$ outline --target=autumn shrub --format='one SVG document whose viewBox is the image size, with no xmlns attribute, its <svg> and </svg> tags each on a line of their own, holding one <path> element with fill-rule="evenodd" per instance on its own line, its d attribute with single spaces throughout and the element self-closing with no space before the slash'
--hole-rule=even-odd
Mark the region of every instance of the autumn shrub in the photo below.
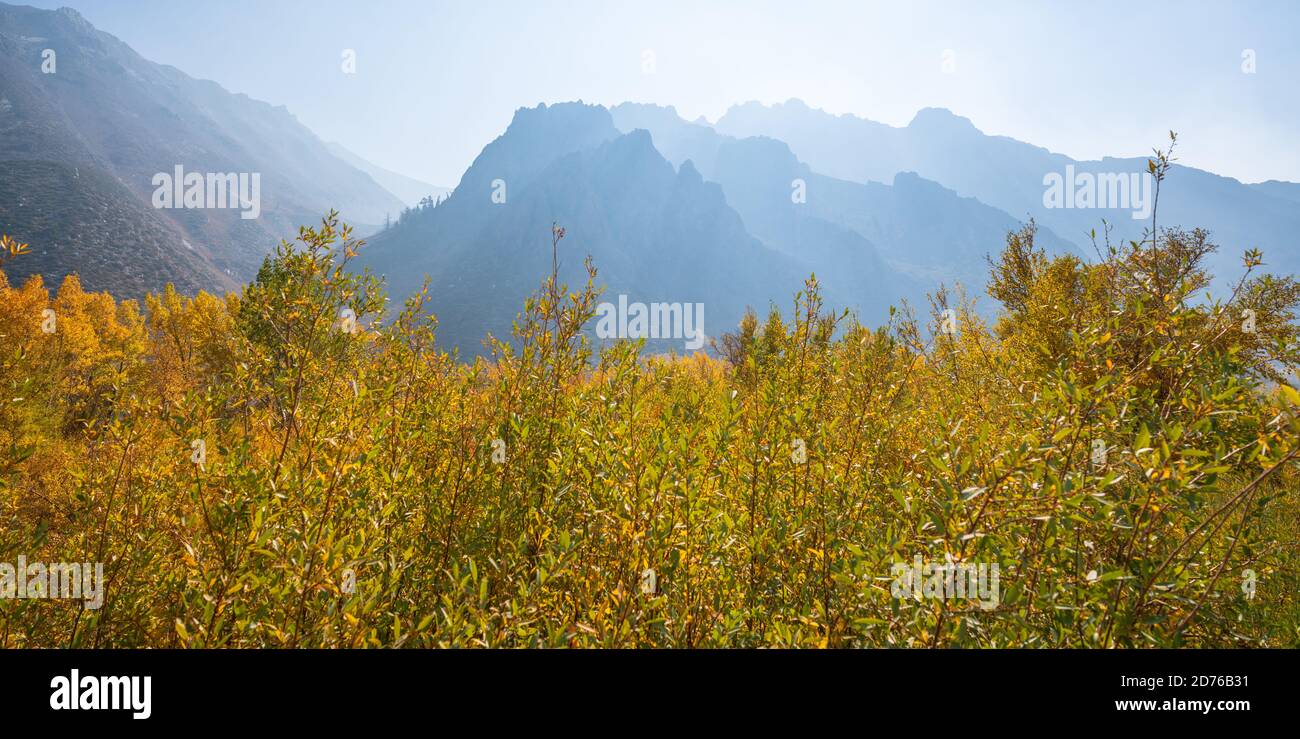
<svg viewBox="0 0 1300 739">
<path fill-rule="evenodd" d="M 709 355 L 648 357 L 636 341 L 595 347 L 588 332 L 599 291 L 595 266 L 576 290 L 547 275 L 507 337 L 486 337 L 486 355 L 469 363 L 439 349 L 423 291 L 390 316 L 380 280 L 349 267 L 360 244 L 333 215 L 278 248 L 241 295 L 184 297 L 171 289 L 138 304 L 84 293 L 70 277 L 51 299 L 38 277 L 16 288 L 0 278 L 0 561 L 104 562 L 106 594 L 101 608 L 59 599 L 0 599 L 0 644 L 7 647 L 732 646 L 1207 647 L 1300 645 L 1296 560 L 1300 432 L 1294 277 L 1256 276 L 1261 257 L 1248 253 L 1245 274 L 1226 301 L 1207 300 L 1203 258 L 1215 248 L 1204 232 L 1161 229 L 1144 242 L 1099 247 L 1097 260 L 1049 256 L 1035 246 L 1033 225 L 1011 235 L 991 270 L 989 292 L 1004 308 L 989 326 L 960 295 L 938 294 L 928 320 L 903 307 L 877 328 L 823 305 L 815 278 L 796 294 L 790 310 L 750 316 Z M 991 608 L 963 599 L 896 597 L 896 564 L 917 561 L 998 565 L 999 595 Z"/>
</svg>

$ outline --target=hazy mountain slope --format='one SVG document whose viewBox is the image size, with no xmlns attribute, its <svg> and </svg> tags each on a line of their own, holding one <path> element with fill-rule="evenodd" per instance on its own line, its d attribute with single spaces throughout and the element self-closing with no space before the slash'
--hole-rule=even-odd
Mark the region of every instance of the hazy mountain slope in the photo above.
<svg viewBox="0 0 1300 739">
<path fill-rule="evenodd" d="M 393 299 L 399 300 L 419 288 L 426 271 L 436 280 L 459 282 L 460 278 L 444 268 L 434 271 L 425 267 L 472 263 L 477 240 L 501 218 L 503 205 L 509 205 L 512 197 L 521 193 L 543 168 L 568 153 L 596 146 L 620 135 L 600 109 L 573 103 L 517 111 L 507 131 L 483 148 L 452 193 L 438 208 L 414 211 L 408 220 L 370 239 L 371 246 L 363 253 L 363 260 L 374 259 L 387 277 Z M 550 220 L 534 225 L 528 237 L 540 243 L 549 237 Z M 494 180 L 501 180 L 506 203 L 499 205 L 492 202 Z"/>
<path fill-rule="evenodd" d="M 0 230 L 31 244 L 31 253 L 5 266 L 11 282 L 20 283 L 33 273 L 42 273 L 47 284 L 56 287 L 68 273 L 80 273 L 87 289 L 109 289 L 131 297 L 170 281 L 187 290 L 235 287 L 233 281 L 209 259 L 187 249 L 184 229 L 126 185 L 114 171 L 113 162 L 97 155 L 50 87 L 71 87 L 66 96 L 73 97 L 89 83 L 77 74 L 41 74 L 42 50 L 51 44 L 56 34 L 79 30 L 78 16 L 0 5 Z M 65 44 L 64 67 L 78 59 L 75 44 Z"/>
<path fill-rule="evenodd" d="M 47 170 L 16 162 L 47 162 L 73 172 L 72 189 L 51 191 L 38 200 L 0 202 L 1 228 L 32 244 L 34 256 L 13 262 L 11 278 L 41 271 L 51 277 L 82 264 L 98 266 L 82 280 L 87 288 L 133 295 L 171 283 L 224 289 L 253 276 L 263 255 L 281 238 L 295 233 L 299 224 L 316 221 L 327 208 L 339 207 L 347 219 L 361 223 L 382 223 L 384 213 L 400 211 L 401 203 L 366 175 L 329 153 L 323 144 L 284 109 L 226 92 L 214 83 L 192 79 L 177 70 L 145 60 L 118 39 L 97 30 L 71 9 L 52 11 L 0 4 L 0 157 L 10 193 L 28 192 L 40 183 L 21 180 Z M 260 174 L 261 213 L 257 219 L 241 219 L 239 209 L 153 209 L 154 175 L 173 172 L 179 164 L 187 172 Z M 100 221 L 76 220 L 90 212 L 76 203 L 99 202 Z M 43 50 L 56 52 L 54 73 L 42 72 Z M 120 243 L 120 234 L 139 234 L 143 244 Z M 49 219 L 55 211 L 65 214 L 58 222 Z M 104 264 L 102 254 L 117 255 Z"/>
<path fill-rule="evenodd" d="M 740 141 L 718 134 L 709 127 L 680 120 L 673 108 L 625 103 L 610 110 L 618 127 L 625 131 L 644 129 L 651 132 L 656 149 L 677 166 L 694 165 L 707 180 L 720 184 L 729 205 L 739 213 L 749 232 L 774 249 L 798 261 L 808 273 L 815 273 L 829 291 L 851 297 L 856 305 L 881 312 L 901 298 L 915 299 L 921 294 L 920 285 L 901 277 L 885 264 L 870 241 L 849 228 L 819 216 L 806 202 L 795 202 L 793 182 L 814 177 L 807 167 L 798 162 L 783 143 L 765 138 L 753 138 Z"/>
<path fill-rule="evenodd" d="M 74 167 L 54 162 L 16 160 L 0 163 L 0 231 L 17 234 L 30 243 L 30 253 L 8 263 L 4 269 L 12 282 L 20 283 L 32 274 L 41 273 L 47 286 L 55 289 L 67 275 L 76 273 L 85 285 L 100 288 L 111 284 L 115 293 L 132 297 L 156 288 L 160 274 L 187 294 L 217 286 L 231 290 L 237 285 L 223 273 L 218 273 L 204 253 L 192 249 L 179 226 L 136 198 L 121 183 L 96 167 Z"/>
<path fill-rule="evenodd" d="M 450 192 L 450 188 L 434 185 L 384 168 L 360 157 L 336 142 L 330 142 L 325 145 L 331 153 L 345 162 L 370 176 L 373 180 L 408 206 L 413 207 L 426 197 L 440 198 Z M 398 214 L 392 212 L 391 217 L 395 219 Z"/>
<path fill-rule="evenodd" d="M 882 309 L 902 298 L 918 299 L 920 286 L 901 277 L 882 260 L 875 245 L 861 234 L 823 216 L 813 205 L 820 194 L 816 186 L 817 176 L 796 160 L 784 143 L 766 138 L 751 138 L 742 140 L 725 139 L 717 150 L 710 179 L 720 184 L 729 202 L 740 214 L 750 231 L 772 247 L 797 259 L 810 271 L 814 271 L 830 289 L 862 297 L 872 296 L 875 308 Z M 795 197 L 795 180 L 807 183 L 806 199 Z"/>
<path fill-rule="evenodd" d="M 834 116 L 794 100 L 770 107 L 751 102 L 731 108 L 716 124 L 717 131 L 735 136 L 767 135 L 786 141 L 797 155 L 817 171 L 848 180 L 889 182 L 899 172 L 912 171 L 952 189 L 962 196 L 974 197 L 1019 218 L 1032 217 L 1075 244 L 1085 246 L 1090 230 L 1101 232 L 1103 218 L 1112 225 L 1114 239 L 1137 239 L 1150 220 L 1133 218 L 1133 208 L 1077 208 L 1045 207 L 1045 177 L 1054 172 L 1064 177 L 1068 165 L 1078 174 L 1138 173 L 1147 171 L 1145 157 L 1080 162 L 1010 138 L 984 135 L 967 120 L 942 109 L 922 109 L 907 127 L 897 128 L 847 115 Z M 1237 273 L 1241 251 L 1254 245 L 1263 248 L 1272 270 L 1290 273 L 1300 271 L 1300 253 L 1295 240 L 1300 230 L 1300 208 L 1250 185 L 1193 168 L 1176 165 L 1165 183 L 1158 212 L 1160 224 L 1208 228 L 1224 248 L 1210 265 L 1223 276 Z"/>
<path fill-rule="evenodd" d="M 409 221 L 374 238 L 362 254 L 361 264 L 387 276 L 396 300 L 411 292 L 425 272 L 431 276 L 432 311 L 439 316 L 442 340 L 476 353 L 486 331 L 504 337 L 525 299 L 550 271 L 550 224 L 558 221 L 569 233 L 560 245 L 560 274 L 571 286 L 581 284 L 583 258 L 591 254 L 611 303 L 624 293 L 631 302 L 704 303 L 705 332 L 712 337 L 735 328 L 747 304 L 763 310 L 770 299 L 786 305 L 806 277 L 798 263 L 768 248 L 748 233 L 717 185 L 705 182 L 692 165 L 677 170 L 656 151 L 645 131 L 620 136 L 605 109 L 574 103 L 518 111 L 507 132 L 486 147 L 442 206 L 422 211 Z M 506 203 L 492 202 L 493 179 L 507 182 Z M 681 340 L 652 343 L 654 348 L 684 350 Z"/>
<path fill-rule="evenodd" d="M 1022 223 L 1004 212 L 907 172 L 891 179 L 893 184 L 859 183 L 819 174 L 797 159 L 785 143 L 762 135 L 740 139 L 720 134 L 709 127 L 681 120 L 672 108 L 627 103 L 611 110 L 620 129 L 648 128 L 657 147 L 673 162 L 703 161 L 705 178 L 721 183 L 730 204 L 737 209 L 751 231 L 775 248 L 786 250 L 787 243 L 814 258 L 819 273 L 833 280 L 863 270 L 882 276 L 876 289 L 894 300 L 901 296 L 917 302 L 941 283 L 962 282 L 973 295 L 980 295 L 989 271 L 985 257 L 1002 249 L 1007 232 L 1018 229 Z M 1047 229 L 1040 231 L 1041 244 L 1053 251 L 1072 250 L 1072 246 Z M 792 181 L 802 180 L 806 188 L 806 203 L 792 203 Z M 838 257 L 855 253 L 856 266 Z"/>
<path fill-rule="evenodd" d="M 1249 187 L 1253 190 L 1278 198 L 1300 203 L 1300 183 L 1275 180 L 1270 180 L 1265 182 L 1249 184 Z"/>
<path fill-rule="evenodd" d="M 718 151 L 729 137 L 725 136 L 706 124 L 687 121 L 681 118 L 673 106 L 625 102 L 609 109 L 618 130 L 626 132 L 638 129 L 645 129 L 651 133 L 655 147 L 675 166 L 679 166 L 689 159 L 706 178 L 711 178 L 714 173 Z"/>
</svg>

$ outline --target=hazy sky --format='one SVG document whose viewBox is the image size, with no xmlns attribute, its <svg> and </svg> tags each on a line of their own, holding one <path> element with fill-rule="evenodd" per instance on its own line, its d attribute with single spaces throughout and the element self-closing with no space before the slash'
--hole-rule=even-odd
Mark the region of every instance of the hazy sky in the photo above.
<svg viewBox="0 0 1300 739">
<path fill-rule="evenodd" d="M 969 3 L 655 0 L 626 1 L 230 0 L 199 2 L 168 0 L 27 0 L 41 7 L 73 6 L 98 27 L 124 40 L 147 58 L 287 108 L 325 140 L 335 140 L 380 165 L 441 185 L 454 185 L 481 147 L 504 130 L 517 107 L 577 99 L 611 105 L 627 100 L 675 105 L 685 117 L 717 119 L 733 102 L 802 99 L 812 106 L 903 126 L 923 106 L 948 107 L 986 132 L 1018 138 L 1080 159 L 1142 155 L 1178 131 L 1182 162 L 1248 181 L 1300 178 L 1300 2 L 973 2 Z M 357 74 L 342 73 L 343 49 L 356 50 Z M 1243 51 L 1254 50 L 1255 74 L 1243 73 Z M 654 74 L 645 73 L 646 52 L 653 52 Z"/>
</svg>

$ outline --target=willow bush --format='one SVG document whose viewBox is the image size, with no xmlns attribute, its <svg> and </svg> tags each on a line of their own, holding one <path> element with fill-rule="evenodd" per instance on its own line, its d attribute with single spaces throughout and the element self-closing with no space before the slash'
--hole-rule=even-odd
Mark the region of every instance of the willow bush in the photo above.
<svg viewBox="0 0 1300 739">
<path fill-rule="evenodd" d="M 598 299 L 596 268 L 577 292 L 548 278 L 519 315 L 512 337 L 488 338 L 489 356 L 469 363 L 439 349 L 423 292 L 388 316 L 381 282 L 347 267 L 360 245 L 332 214 L 267 259 L 256 280 L 238 295 L 183 297 L 170 289 L 139 304 L 85 293 L 71 276 L 50 296 L 38 277 L 17 288 L 0 279 L 0 561 L 104 562 L 103 607 L 56 599 L 0 599 L 0 645 L 7 647 L 733 646 L 1204 647 L 1300 645 L 1296 561 L 1300 432 L 1295 311 L 1300 290 L 1292 277 L 1257 276 L 1261 256 L 1252 253 L 1229 301 L 1208 301 L 1202 261 L 1214 248 L 1203 231 L 1163 230 L 1144 243 L 1103 247 L 1093 263 L 1036 249 L 1033 226 L 1011 235 L 991 270 L 989 293 L 1003 305 L 999 320 L 987 325 L 964 299 L 940 292 L 926 321 L 903 309 L 875 329 L 822 305 L 815 278 L 795 296 L 792 311 L 749 316 L 707 356 L 646 356 L 636 341 L 593 348 L 587 332 Z M 995 608 L 958 600 L 894 597 L 892 567 L 916 561 L 997 564 L 1001 579 Z M 41 329 L 48 308 L 58 317 L 54 333 Z"/>
</svg>

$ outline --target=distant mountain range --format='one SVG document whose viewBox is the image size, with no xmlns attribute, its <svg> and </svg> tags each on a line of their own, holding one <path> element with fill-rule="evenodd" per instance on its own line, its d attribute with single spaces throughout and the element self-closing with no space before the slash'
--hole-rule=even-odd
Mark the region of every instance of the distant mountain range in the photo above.
<svg viewBox="0 0 1300 739">
<path fill-rule="evenodd" d="M 1092 256 L 1088 233 L 1109 221 L 1115 239 L 1140 238 L 1149 204 L 1144 158 L 1079 161 L 1016 140 L 983 134 L 970 121 L 941 109 L 923 109 L 906 128 L 829 114 L 799 102 L 736 105 L 715 123 L 685 121 L 671 107 L 626 103 L 610 108 L 571 102 L 519 109 L 501 136 L 487 144 L 451 191 L 378 167 L 335 143 L 324 143 L 286 111 L 147 61 L 70 10 L 46 11 L 0 4 L 0 230 L 31 244 L 33 253 L 6 266 L 12 282 L 38 272 L 51 284 L 76 271 L 88 288 L 133 297 L 172 282 L 183 291 L 231 289 L 252 278 L 270 247 L 331 208 L 372 236 L 356 265 L 385 275 L 394 303 L 413 293 L 428 274 L 442 342 L 476 354 L 487 331 L 505 336 L 524 300 L 550 271 L 550 226 L 556 222 L 568 230 L 560 249 L 560 277 L 574 287 L 583 280 L 582 259 L 591 254 L 609 301 L 703 305 L 706 335 L 732 330 L 746 308 L 787 307 L 809 273 L 817 273 L 829 305 L 854 308 L 865 322 L 878 325 L 901 299 L 923 305 L 926 293 L 960 282 L 977 297 L 1007 234 L 1032 218 L 1040 225 L 1039 242 L 1053 252 Z M 1178 165 L 1167 179 L 1158 212 L 1161 225 L 1204 226 L 1224 248 L 1211 265 L 1222 275 L 1236 275 L 1244 248 L 1260 247 L 1272 272 L 1300 272 L 1300 183 L 1247 183 Z M 157 177 L 172 177 L 186 173 L 258 174 L 259 207 L 159 207 Z M 682 350 L 681 340 L 661 340 L 651 348 Z M 47 48 L 57 53 L 57 70 L 45 71 Z"/>
<path fill-rule="evenodd" d="M 890 302 L 903 297 L 916 301 L 945 282 L 949 287 L 958 282 L 975 289 L 982 285 L 988 273 L 986 256 L 999 250 L 1008 232 L 1023 225 L 1015 217 L 906 171 L 890 175 L 888 184 L 852 181 L 819 174 L 799 160 L 784 141 L 763 136 L 740 139 L 720 133 L 706 125 L 683 121 L 672 108 L 626 103 L 611 110 L 621 130 L 649 129 L 658 148 L 675 164 L 693 160 L 707 179 L 720 183 L 729 202 L 758 237 L 784 252 L 801 257 L 807 267 L 833 282 L 862 269 L 885 277 Z M 1071 251 L 1074 247 L 1045 228 L 1040 231 L 1041 244 L 1053 252 Z M 849 290 L 857 295 L 872 285 L 860 280 Z M 794 202 L 794 182 L 805 189 L 800 202 Z"/>
<path fill-rule="evenodd" d="M 439 318 L 440 340 L 475 354 L 488 331 L 507 338 L 516 314 L 550 269 L 550 225 L 563 224 L 569 234 L 560 244 L 560 277 L 573 288 L 583 283 L 583 259 L 591 254 L 610 301 L 624 294 L 629 302 L 704 303 L 704 330 L 709 337 L 734 328 L 748 303 L 795 293 L 806 274 L 801 264 L 751 236 L 717 184 L 707 183 L 690 163 L 676 169 L 655 149 L 647 132 L 620 133 L 606 109 L 575 102 L 518 111 L 506 132 L 483 149 L 450 197 L 371 239 L 356 265 L 385 275 L 394 301 L 409 295 L 430 274 L 431 309 Z M 655 345 L 665 350 L 673 344 L 665 340 Z"/>
<path fill-rule="evenodd" d="M 10 265 L 10 280 L 38 272 L 55 285 L 67 274 L 77 272 L 86 288 L 135 297 L 171 282 L 184 291 L 231 289 L 252 278 L 262 258 L 281 238 L 295 235 L 298 225 L 315 222 L 329 207 L 339 207 L 351 222 L 376 226 L 402 209 L 404 203 L 356 167 L 331 154 L 326 145 L 284 109 L 226 91 L 213 82 L 192 79 L 174 68 L 149 62 L 113 36 L 97 30 L 73 9 L 49 11 L 0 3 L 0 229 L 32 244 L 32 254 Z M 243 218 L 237 208 L 154 208 L 155 176 L 174 173 L 178 165 L 186 173 L 259 174 L 260 204 L 258 218 Z"/>
<path fill-rule="evenodd" d="M 1022 219 L 1032 218 L 1077 246 L 1086 247 L 1092 229 L 1102 234 L 1102 218 L 1113 226 L 1112 237 L 1119 240 L 1138 239 L 1151 220 L 1133 218 L 1133 207 L 1045 207 L 1045 178 L 1053 173 L 1064 176 L 1069 167 L 1077 179 L 1099 181 L 1102 177 L 1146 172 L 1147 158 L 1106 158 L 1099 161 L 1079 161 L 1010 138 L 983 134 L 969 120 L 942 109 L 922 109 L 907 127 L 898 128 L 848 115 L 835 116 L 795 100 L 772 106 L 750 103 L 732 107 L 715 125 L 719 132 L 740 137 L 762 135 L 780 139 L 813 168 L 828 175 L 854 181 L 889 181 L 900 172 L 912 172 Z M 1204 227 L 1223 248 L 1210 264 L 1223 278 L 1239 273 L 1242 253 L 1246 248 L 1262 248 L 1268 268 L 1277 273 L 1300 273 L 1300 207 L 1300 184 L 1274 181 L 1250 185 L 1195 168 L 1175 165 L 1162 189 L 1158 218 L 1161 226 Z M 1168 141 L 1156 141 L 1152 146 L 1167 147 Z"/>
<path fill-rule="evenodd" d="M 355 154 L 337 142 L 329 142 L 326 146 L 333 155 L 368 175 L 379 185 L 402 201 L 406 206 L 413 207 L 417 206 L 421 200 L 430 197 L 436 200 L 450 193 L 451 188 L 434 185 L 387 169 L 366 160 Z M 392 212 L 391 217 L 396 218 L 398 214 Z"/>
</svg>

